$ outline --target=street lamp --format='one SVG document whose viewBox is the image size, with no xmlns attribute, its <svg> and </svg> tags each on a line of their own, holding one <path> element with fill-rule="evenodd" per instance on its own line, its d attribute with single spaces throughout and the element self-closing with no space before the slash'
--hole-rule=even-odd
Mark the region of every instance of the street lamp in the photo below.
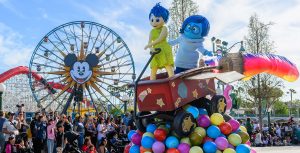
<svg viewBox="0 0 300 153">
<path fill-rule="evenodd" d="M 271 131 L 270 128 L 271 128 L 270 117 L 270 113 L 272 110 L 270 107 L 268 108 L 267 108 L 266 112 L 267 110 L 268 120 L 268 127 L 269 133 Z"/>
<path fill-rule="evenodd" d="M 122 100 L 124 103 L 124 113 L 128 112 L 127 111 L 127 104 L 129 101 L 129 96 L 125 94 L 125 95 L 122 96 Z"/>
<path fill-rule="evenodd" d="M 290 94 L 290 99 L 291 97 L 290 103 L 289 112 L 289 116 L 293 115 L 292 114 L 291 112 L 291 108 L 293 108 L 292 103 L 293 98 L 292 100 L 293 93 L 294 94 L 297 92 L 293 89 L 288 89 L 290 90 L 286 93 L 289 94 Z"/>
<path fill-rule="evenodd" d="M 2 95 L 5 91 L 6 90 L 6 86 L 2 83 L 0 83 L 0 110 L 2 110 Z"/>
</svg>

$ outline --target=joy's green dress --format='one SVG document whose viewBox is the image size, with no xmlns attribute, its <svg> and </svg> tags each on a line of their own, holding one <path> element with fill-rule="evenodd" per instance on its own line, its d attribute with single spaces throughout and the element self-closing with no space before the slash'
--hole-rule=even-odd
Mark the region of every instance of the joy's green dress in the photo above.
<svg viewBox="0 0 300 153">
<path fill-rule="evenodd" d="M 160 53 L 155 55 L 150 64 L 150 68 L 152 68 L 156 67 L 159 69 L 164 68 L 164 67 L 169 65 L 172 66 L 174 65 L 173 54 L 172 55 L 172 50 L 171 46 L 170 46 L 165 38 L 163 41 L 151 47 L 155 48 L 153 49 L 157 48 L 161 48 L 161 52 Z M 151 30 L 151 40 L 152 42 L 159 38 L 161 32 L 163 27 L 162 27 L 158 29 L 155 28 Z"/>
</svg>

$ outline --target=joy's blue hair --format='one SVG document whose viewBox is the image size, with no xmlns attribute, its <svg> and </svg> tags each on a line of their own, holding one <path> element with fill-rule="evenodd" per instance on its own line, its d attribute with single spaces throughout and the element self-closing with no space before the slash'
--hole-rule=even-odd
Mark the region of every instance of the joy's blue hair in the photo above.
<svg viewBox="0 0 300 153">
<path fill-rule="evenodd" d="M 192 22 L 197 23 L 201 23 L 202 25 L 202 31 L 201 35 L 202 37 L 207 36 L 210 29 L 210 25 L 208 20 L 204 17 L 200 15 L 193 15 L 185 19 L 185 21 L 184 21 L 180 30 L 180 33 L 184 33 L 184 30 L 187 25 Z"/>
<path fill-rule="evenodd" d="M 149 14 L 149 20 L 151 16 L 152 13 L 155 17 L 162 17 L 165 23 L 168 21 L 169 17 L 169 11 L 167 9 L 160 5 L 160 3 L 157 3 L 151 10 Z"/>
</svg>

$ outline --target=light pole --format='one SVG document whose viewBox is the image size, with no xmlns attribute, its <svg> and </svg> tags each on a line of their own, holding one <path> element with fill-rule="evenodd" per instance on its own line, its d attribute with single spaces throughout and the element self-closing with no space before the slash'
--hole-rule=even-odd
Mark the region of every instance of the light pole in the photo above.
<svg viewBox="0 0 300 153">
<path fill-rule="evenodd" d="M 122 98 L 122 100 L 124 103 L 124 113 L 128 112 L 127 111 L 127 104 L 129 100 L 129 96 L 128 95 L 124 95 Z"/>
<path fill-rule="evenodd" d="M 0 83 L 0 110 L 2 110 L 2 96 L 6 89 L 6 86 L 2 83 Z"/>
<path fill-rule="evenodd" d="M 271 129 L 270 131 L 271 126 L 270 119 L 270 112 L 273 110 L 270 108 L 271 107 L 267 108 L 268 122 L 268 130 L 270 133 Z"/>
<path fill-rule="evenodd" d="M 290 99 L 291 97 L 290 103 L 289 112 L 289 116 L 291 116 L 292 115 L 291 108 L 293 108 L 292 99 L 293 101 L 293 94 L 294 94 L 297 92 L 293 89 L 288 89 L 290 90 L 286 93 L 289 94 L 290 94 Z"/>
</svg>

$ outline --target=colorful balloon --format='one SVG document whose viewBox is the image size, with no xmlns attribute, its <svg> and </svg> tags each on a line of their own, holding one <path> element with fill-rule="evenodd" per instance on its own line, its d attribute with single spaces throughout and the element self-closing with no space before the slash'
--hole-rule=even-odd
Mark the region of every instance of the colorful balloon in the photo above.
<svg viewBox="0 0 300 153">
<path fill-rule="evenodd" d="M 170 148 L 165 152 L 168 153 L 181 153 L 175 148 Z"/>
<path fill-rule="evenodd" d="M 233 119 L 232 119 L 227 122 L 231 125 L 232 129 L 233 132 L 237 131 L 240 126 L 240 124 L 237 120 Z"/>
<path fill-rule="evenodd" d="M 203 153 L 203 150 L 198 146 L 194 146 L 191 148 L 190 149 L 189 153 Z"/>
<path fill-rule="evenodd" d="M 247 133 L 247 128 L 246 130 L 245 126 L 241 126 L 238 128 L 242 131 L 243 131 Z"/>
<path fill-rule="evenodd" d="M 183 137 L 185 138 L 181 138 L 180 143 L 185 143 L 189 145 L 190 147 L 191 145 L 191 143 L 189 137 Z"/>
<path fill-rule="evenodd" d="M 222 137 L 219 137 L 215 139 L 215 144 L 216 144 L 218 149 L 221 150 L 225 150 L 228 146 L 228 142 L 226 138 Z"/>
<path fill-rule="evenodd" d="M 207 136 L 205 137 L 204 138 L 202 144 L 203 142 L 203 144 L 208 141 L 209 141 L 213 142 L 214 140 L 214 139 Z"/>
<path fill-rule="evenodd" d="M 146 130 L 147 132 L 154 133 L 155 129 L 156 131 L 157 126 L 154 124 L 148 124 Z"/>
<path fill-rule="evenodd" d="M 131 147 L 129 144 L 127 145 L 126 145 L 124 149 L 124 153 L 129 153 L 129 151 Z"/>
<path fill-rule="evenodd" d="M 229 143 L 233 145 L 233 146 L 237 146 L 242 143 L 242 139 L 241 138 L 238 134 L 233 133 L 229 135 L 228 138 Z"/>
<path fill-rule="evenodd" d="M 222 114 L 218 113 L 215 113 L 211 115 L 210 120 L 212 124 L 217 126 L 224 122 L 224 118 L 223 118 Z"/>
<path fill-rule="evenodd" d="M 148 149 L 152 148 L 152 146 L 155 141 L 155 139 L 151 137 L 147 136 L 146 136 L 142 138 L 141 144 L 144 148 Z"/>
<path fill-rule="evenodd" d="M 180 150 L 180 153 L 189 153 L 190 149 L 190 146 L 188 144 L 184 143 L 180 143 L 178 147 L 177 148 L 179 152 Z"/>
<path fill-rule="evenodd" d="M 134 133 L 131 138 L 131 142 L 136 145 L 140 146 L 141 145 L 141 141 L 142 137 L 140 134 L 136 133 Z"/>
<path fill-rule="evenodd" d="M 223 153 L 236 153 L 236 151 L 235 150 L 231 148 L 228 148 L 224 150 Z"/>
<path fill-rule="evenodd" d="M 241 137 L 242 141 L 243 144 L 250 140 L 250 137 L 248 133 L 243 131 L 239 131 L 237 134 Z"/>
<path fill-rule="evenodd" d="M 146 136 L 154 138 L 154 135 L 153 134 L 149 132 L 145 132 L 142 137 L 145 137 Z"/>
<path fill-rule="evenodd" d="M 179 143 L 178 139 L 174 136 L 170 136 L 166 139 L 165 143 L 168 149 L 169 148 L 177 148 L 179 144 Z"/>
<path fill-rule="evenodd" d="M 236 152 L 239 153 L 250 153 L 251 149 L 250 146 L 249 146 L 245 144 L 241 144 L 236 147 Z"/>
<path fill-rule="evenodd" d="M 167 132 L 163 129 L 159 129 L 159 128 L 155 130 L 154 133 L 154 138 L 159 141 L 164 141 L 165 140 L 167 136 Z"/>
<path fill-rule="evenodd" d="M 204 152 L 207 153 L 215 153 L 217 151 L 217 147 L 215 143 L 213 142 L 207 141 L 209 142 L 204 143 L 203 148 Z"/>
<path fill-rule="evenodd" d="M 131 140 L 132 135 L 136 133 L 136 131 L 134 130 L 132 130 L 128 132 L 127 136 L 128 140 L 132 141 Z"/>
<path fill-rule="evenodd" d="M 220 124 L 219 127 L 222 133 L 226 135 L 230 134 L 232 132 L 232 128 L 230 124 L 226 122 L 224 122 Z"/>
<path fill-rule="evenodd" d="M 197 119 L 199 115 L 199 109 L 198 111 L 197 107 L 191 106 L 191 105 L 185 109 L 186 111 L 192 114 L 195 119 Z"/>
<path fill-rule="evenodd" d="M 140 153 L 140 147 L 137 145 L 132 145 L 130 148 L 129 153 Z"/>
<path fill-rule="evenodd" d="M 198 111 L 199 109 L 199 116 L 204 115 L 208 115 L 208 114 L 207 110 L 203 108 L 199 108 Z"/>
<path fill-rule="evenodd" d="M 147 149 L 142 146 L 140 146 L 140 153 L 145 153 L 153 151 L 151 149 Z"/>
<path fill-rule="evenodd" d="M 191 142 L 192 146 L 196 146 L 201 144 L 203 139 L 203 136 L 202 136 L 198 133 L 194 131 L 194 132 L 191 133 L 189 137 L 189 138 Z"/>
<path fill-rule="evenodd" d="M 203 137 L 207 136 L 206 135 L 206 130 L 204 128 L 200 127 L 196 127 L 194 130 L 194 132 L 200 133 L 199 134 Z"/>
<path fill-rule="evenodd" d="M 211 125 L 210 119 L 207 115 L 204 115 L 200 116 L 197 120 L 198 126 L 206 128 L 207 127 Z"/>
<path fill-rule="evenodd" d="M 207 130 L 207 134 L 210 138 L 214 138 L 214 139 L 218 137 L 221 133 L 220 129 L 216 126 L 215 125 L 211 125 Z"/>
<path fill-rule="evenodd" d="M 164 153 L 165 149 L 165 146 L 163 142 L 157 141 L 153 143 L 152 148 L 153 153 Z"/>
<path fill-rule="evenodd" d="M 254 149 L 252 147 L 250 153 L 256 153 L 258 152 Z"/>
</svg>

